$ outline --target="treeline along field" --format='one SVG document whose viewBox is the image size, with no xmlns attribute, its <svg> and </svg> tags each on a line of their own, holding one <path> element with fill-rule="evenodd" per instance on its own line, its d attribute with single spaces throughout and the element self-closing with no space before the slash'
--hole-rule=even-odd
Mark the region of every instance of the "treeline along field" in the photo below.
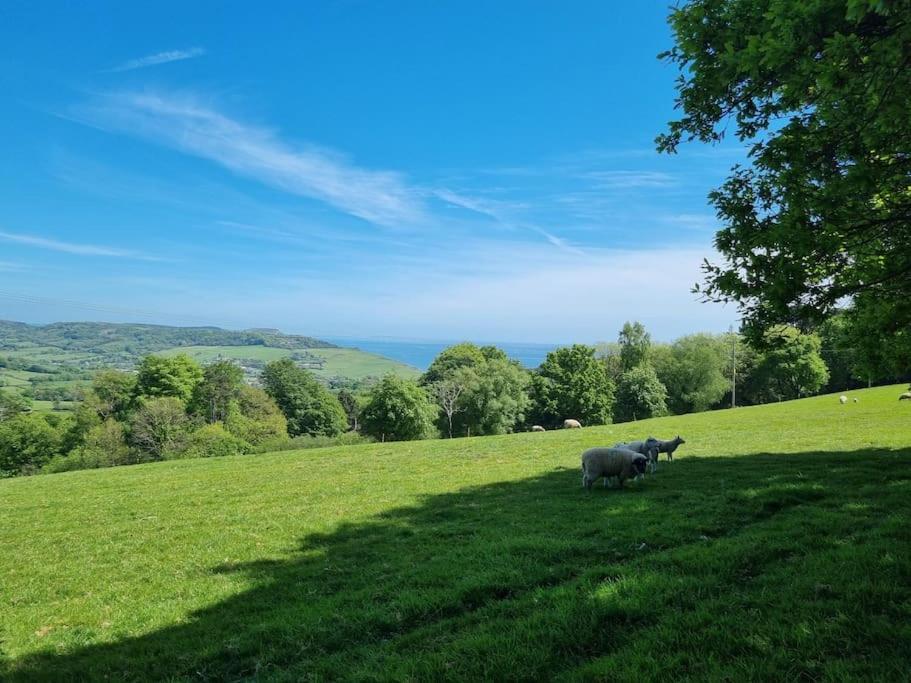
<svg viewBox="0 0 911 683">
<path fill-rule="evenodd" d="M 775 678 L 898 680 L 909 666 L 911 583 L 911 495 L 911 405 L 896 400 L 900 385 L 851 393 L 860 400 L 843 405 L 831 395 L 771 405 L 572 430 L 463 439 L 376 444 L 269 455 L 169 462 L 0 482 L 4 518 L 0 543 L 16 551 L 0 555 L 4 675 L 8 680 L 251 678 L 270 680 L 391 678 L 429 680 L 503 679 L 628 680 L 648 678 L 757 680 Z M 687 440 L 670 464 L 628 488 L 582 490 L 578 456 L 584 448 L 650 435 L 667 438 L 680 432 Z"/>
<path fill-rule="evenodd" d="M 38 413 L 21 394 L 0 393 L 0 476 L 133 464 L 166 459 L 231 455 L 376 440 L 391 441 L 504 434 L 519 431 L 555 429 L 569 419 L 591 426 L 709 410 L 732 405 L 757 404 L 815 394 L 836 382 L 838 389 L 859 384 L 858 373 L 869 365 L 836 353 L 827 364 L 822 354 L 845 338 L 829 332 L 805 333 L 788 327 L 771 330 L 765 347 L 753 348 L 738 335 L 693 334 L 669 344 L 654 344 L 641 323 L 625 323 L 615 344 L 567 346 L 552 350 L 537 369 L 529 371 L 496 347 L 461 343 L 444 349 L 418 378 L 415 370 L 372 376 L 388 361 L 348 349 L 291 349 L 260 346 L 187 346 L 144 357 L 134 373 L 111 369 L 97 372 L 70 415 Z M 324 365 L 332 360 L 349 363 L 349 373 L 361 377 L 341 382 L 327 377 Z"/>
</svg>

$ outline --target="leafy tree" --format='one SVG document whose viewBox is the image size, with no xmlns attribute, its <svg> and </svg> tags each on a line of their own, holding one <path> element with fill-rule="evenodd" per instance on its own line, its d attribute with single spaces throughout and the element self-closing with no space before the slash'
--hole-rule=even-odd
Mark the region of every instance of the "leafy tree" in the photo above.
<svg viewBox="0 0 911 683">
<path fill-rule="evenodd" d="M 436 407 L 432 404 L 423 388 L 414 383 L 389 374 L 370 390 L 362 415 L 362 432 L 384 441 L 400 441 L 426 438 L 433 430 L 433 423 L 437 413 Z"/>
<path fill-rule="evenodd" d="M 345 432 L 347 425 L 347 417 L 339 401 L 307 371 L 298 367 L 290 358 L 267 363 L 262 374 L 262 380 L 265 390 L 281 409 L 287 419 L 289 435 L 296 436 L 305 434 L 313 436 L 319 435 L 334 436 Z"/>
<path fill-rule="evenodd" d="M 60 454 L 49 461 L 43 468 L 43 472 L 56 472 L 116 466 L 135 463 L 140 460 L 139 455 L 130 448 L 126 442 L 124 426 L 114 419 L 108 419 L 89 429 L 78 446 L 66 454 Z"/>
<path fill-rule="evenodd" d="M 621 347 L 619 343 L 615 342 L 601 342 L 596 345 L 596 357 L 603 362 L 607 371 L 608 375 L 612 382 L 616 383 L 623 371 L 621 355 Z"/>
<path fill-rule="evenodd" d="M 139 396 L 148 397 L 174 397 L 186 403 L 190 398 L 195 387 L 203 379 L 203 372 L 198 363 L 185 354 L 180 354 L 170 357 L 149 355 L 142 359 L 138 367 L 138 373 L 136 383 L 136 391 Z"/>
<path fill-rule="evenodd" d="M 454 371 L 462 367 L 475 367 L 484 363 L 487 359 L 483 350 L 472 343 L 466 342 L 447 347 L 434 360 L 421 378 L 420 383 L 425 387 L 451 377 Z M 485 347 L 489 355 L 494 347 Z"/>
<path fill-rule="evenodd" d="M 0 422 L 11 418 L 30 410 L 30 401 L 22 396 L 0 391 Z"/>
<path fill-rule="evenodd" d="M 8 477 L 35 471 L 60 452 L 62 441 L 62 432 L 54 427 L 44 416 L 22 413 L 0 422 L 0 477 Z"/>
<path fill-rule="evenodd" d="M 620 358 L 623 371 L 629 370 L 647 362 L 651 341 L 650 336 L 643 325 L 639 322 L 626 322 L 619 334 Z"/>
<path fill-rule="evenodd" d="M 422 378 L 422 384 L 430 389 L 443 409 L 440 415 L 438 425 L 441 432 L 452 435 L 476 435 L 504 433 L 512 430 L 517 423 L 523 422 L 529 401 L 527 396 L 528 374 L 518 363 L 509 359 L 505 352 L 494 346 L 479 347 L 470 343 L 461 343 L 446 349 L 440 353 Z"/>
<path fill-rule="evenodd" d="M 357 396 L 345 387 L 338 392 L 337 397 L 348 419 L 348 429 L 352 431 L 357 431 L 359 427 L 359 417 L 361 406 Z"/>
<path fill-rule="evenodd" d="M 831 392 L 847 390 L 859 386 L 860 382 L 856 372 L 863 367 L 859 362 L 850 333 L 850 321 L 847 314 L 843 311 L 835 314 L 823 322 L 816 330 L 821 342 L 820 354 L 829 371 L 829 379 L 825 389 Z"/>
<path fill-rule="evenodd" d="M 93 404 L 99 416 L 103 420 L 114 417 L 118 419 L 124 419 L 131 407 L 136 390 L 137 379 L 136 375 L 112 369 L 104 369 L 96 373 L 92 380 L 91 393 L 97 399 Z"/>
<path fill-rule="evenodd" d="M 658 378 L 667 389 L 667 405 L 674 414 L 705 411 L 718 403 L 729 389 L 730 381 L 724 372 L 728 363 L 726 350 L 721 339 L 708 334 L 696 334 L 683 337 L 653 353 L 653 364 Z"/>
<path fill-rule="evenodd" d="M 762 388 L 764 400 L 785 400 L 798 398 L 816 393 L 828 380 L 828 371 L 820 355 L 821 343 L 819 337 L 814 334 L 803 334 L 791 326 L 769 330 L 765 344 L 770 349 L 765 351 L 755 371 L 756 378 Z"/>
<path fill-rule="evenodd" d="M 232 361 L 224 360 L 210 364 L 204 368 L 202 380 L 195 386 L 190 403 L 191 411 L 204 417 L 207 422 L 212 423 L 225 420 L 231 402 L 237 399 L 244 384 L 243 379 L 243 370 Z"/>
<path fill-rule="evenodd" d="M 192 425 L 185 411 L 183 402 L 176 397 L 168 396 L 146 400 L 132 416 L 130 434 L 131 442 L 152 460 L 159 460 L 177 454 L 185 448 Z"/>
<path fill-rule="evenodd" d="M 487 435 L 507 433 L 525 421 L 525 414 L 530 404 L 527 390 L 529 383 L 529 373 L 517 363 L 508 359 L 504 356 L 493 355 L 478 366 L 460 368 L 454 372 L 450 381 L 464 388 L 456 402 L 457 410 L 453 417 L 453 429 L 455 433 L 469 435 Z M 448 428 L 448 417 L 444 415 L 444 426 Z"/>
<path fill-rule="evenodd" d="M 221 423 L 217 422 L 203 425 L 190 434 L 187 441 L 187 447 L 177 456 L 183 458 L 219 457 L 245 454 L 251 451 L 251 444 L 227 431 Z"/>
<path fill-rule="evenodd" d="M 649 364 L 642 364 L 624 372 L 618 381 L 616 395 L 613 411 L 614 422 L 623 422 L 661 416 L 666 414 L 666 389 L 659 379 L 654 369 Z"/>
<path fill-rule="evenodd" d="M 550 352 L 531 379 L 531 417 L 533 422 L 549 427 L 559 426 L 567 418 L 579 419 L 585 426 L 610 423 L 614 394 L 614 386 L 608 375 L 604 363 L 595 358 L 593 347 L 578 345 L 563 347 Z"/>
<path fill-rule="evenodd" d="M 847 312 L 846 343 L 854 350 L 852 367 L 853 373 L 867 383 L 907 381 L 911 374 L 911 326 L 894 325 L 896 321 L 907 317 L 911 320 L 911 296 L 900 303 L 882 299 L 870 294 L 864 293 L 856 297 L 852 306 Z"/>
<path fill-rule="evenodd" d="M 845 297 L 869 297 L 882 312 L 869 319 L 885 338 L 911 329 L 911 211 L 908 98 L 911 87 L 911 5 L 906 1 L 839 0 L 693 0 L 674 9 L 670 17 L 676 45 L 662 56 L 680 68 L 676 102 L 682 114 L 657 141 L 660 150 L 672 153 L 683 140 L 717 143 L 731 127 L 739 140 L 750 143 L 749 164 L 734 167 L 724 185 L 709 195 L 723 225 L 714 242 L 724 262 L 705 265 L 706 282 L 701 291 L 710 299 L 739 303 L 747 335 L 756 343 L 765 342 L 765 332 L 782 323 L 812 324 L 833 313 Z"/>
<path fill-rule="evenodd" d="M 238 397 L 231 402 L 223 425 L 230 433 L 254 446 L 276 439 L 288 438 L 287 420 L 275 402 L 261 389 L 245 385 L 240 388 Z"/>
</svg>

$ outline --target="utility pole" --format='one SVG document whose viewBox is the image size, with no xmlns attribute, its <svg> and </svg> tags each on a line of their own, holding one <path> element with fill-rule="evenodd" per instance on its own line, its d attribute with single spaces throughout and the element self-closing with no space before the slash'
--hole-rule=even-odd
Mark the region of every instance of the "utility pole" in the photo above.
<svg viewBox="0 0 911 683">
<path fill-rule="evenodd" d="M 729 331 L 732 341 L 732 352 L 731 356 L 732 368 L 732 387 L 731 408 L 736 408 L 736 343 L 737 339 L 733 332 L 732 326 L 730 326 Z"/>
</svg>

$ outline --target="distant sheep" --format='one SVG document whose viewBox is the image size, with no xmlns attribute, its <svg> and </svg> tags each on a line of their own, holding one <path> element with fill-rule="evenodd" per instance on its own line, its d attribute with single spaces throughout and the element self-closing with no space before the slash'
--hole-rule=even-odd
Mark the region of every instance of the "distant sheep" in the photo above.
<svg viewBox="0 0 911 683">
<path fill-rule="evenodd" d="M 582 427 L 581 423 L 577 420 L 573 419 L 565 419 L 563 423 L 563 429 L 577 429 Z"/>
<path fill-rule="evenodd" d="M 583 488 L 591 490 L 593 483 L 603 475 L 605 482 L 612 477 L 617 477 L 621 488 L 623 487 L 625 480 L 638 477 L 644 473 L 647 466 L 647 458 L 642 454 L 623 448 L 612 448 L 597 447 L 586 450 L 582 455 Z"/>
<path fill-rule="evenodd" d="M 658 440 L 658 453 L 667 453 L 669 462 L 673 460 L 673 453 L 680 445 L 687 443 L 678 434 L 675 439 L 666 441 Z"/>
<path fill-rule="evenodd" d="M 844 405 L 845 404 L 849 401 L 848 400 L 847 396 L 843 395 L 839 397 L 839 399 L 840 403 Z"/>
<path fill-rule="evenodd" d="M 530 428 L 532 432 L 542 432 L 546 431 L 544 427 L 539 425 L 534 425 Z"/>
<path fill-rule="evenodd" d="M 657 471 L 658 449 L 659 441 L 653 437 L 649 437 L 644 441 L 637 441 L 615 444 L 614 448 L 625 448 L 646 456 L 648 463 L 648 470 L 651 474 Z"/>
<path fill-rule="evenodd" d="M 907 392 L 903 392 L 899 397 L 899 401 L 906 400 L 911 400 L 911 391 Z"/>
<path fill-rule="evenodd" d="M 854 397 L 856 398 L 853 398 L 853 403 L 858 403 L 858 398 Z"/>
</svg>

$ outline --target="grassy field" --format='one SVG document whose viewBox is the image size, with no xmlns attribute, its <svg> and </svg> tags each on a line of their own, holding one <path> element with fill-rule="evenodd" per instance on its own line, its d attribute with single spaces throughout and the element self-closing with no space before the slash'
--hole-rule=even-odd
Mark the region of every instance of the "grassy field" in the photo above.
<svg viewBox="0 0 911 683">
<path fill-rule="evenodd" d="M 208 363 L 221 358 L 241 360 L 245 359 L 268 362 L 290 356 L 296 352 L 301 353 L 305 352 L 324 359 L 325 363 L 324 368 L 311 370 L 315 375 L 325 378 L 339 376 L 355 380 L 371 376 L 379 377 L 390 372 L 406 378 L 418 377 L 420 370 L 394 360 L 355 349 L 339 348 L 317 348 L 293 350 L 259 346 L 186 346 L 163 351 L 160 355 L 173 355 L 184 352 L 201 363 Z"/>
<path fill-rule="evenodd" d="M 911 665 L 911 404 L 896 401 L 901 386 L 853 392 L 860 402 L 840 405 L 836 396 L 597 428 L 481 438 L 372 445 L 221 459 L 180 461 L 0 481 L 0 652 L 0 676 L 13 680 L 467 680 L 905 680 Z M 668 439 L 680 432 L 687 440 L 672 463 L 662 462 L 659 474 L 621 489 L 582 490 L 578 455 L 586 447 L 649 434 Z"/>
</svg>

